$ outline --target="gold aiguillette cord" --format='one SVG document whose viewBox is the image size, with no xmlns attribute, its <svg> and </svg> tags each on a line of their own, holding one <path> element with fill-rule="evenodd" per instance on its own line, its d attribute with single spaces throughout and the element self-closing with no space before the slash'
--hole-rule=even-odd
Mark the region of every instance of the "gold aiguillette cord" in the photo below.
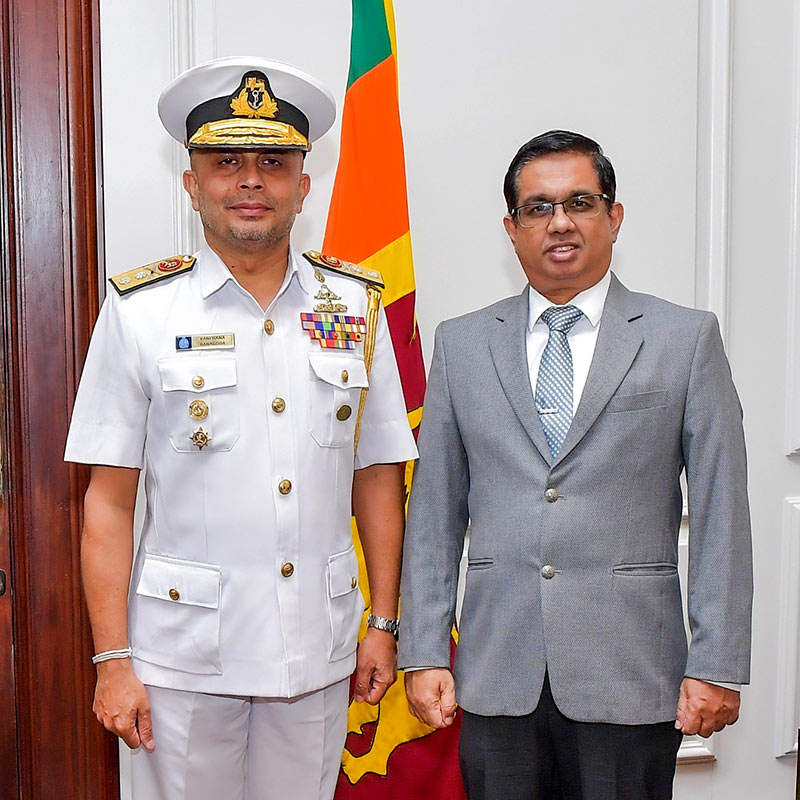
<svg viewBox="0 0 800 800">
<path fill-rule="evenodd" d="M 366 289 L 367 293 L 366 334 L 364 345 L 364 359 L 367 377 L 369 381 L 374 354 L 379 316 L 380 303 L 382 294 L 380 289 L 373 285 L 368 285 Z M 354 440 L 354 455 L 357 450 L 359 441 L 361 424 L 368 387 L 361 388 Z"/>
</svg>

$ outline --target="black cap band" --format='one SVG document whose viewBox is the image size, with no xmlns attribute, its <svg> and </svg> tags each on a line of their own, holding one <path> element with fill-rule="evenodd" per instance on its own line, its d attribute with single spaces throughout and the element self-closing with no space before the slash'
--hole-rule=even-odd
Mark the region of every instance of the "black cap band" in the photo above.
<svg viewBox="0 0 800 800">
<path fill-rule="evenodd" d="M 188 114 L 186 122 L 186 143 L 189 148 L 236 146 L 280 146 L 308 149 L 309 120 L 295 105 L 273 96 L 268 78 L 261 71 L 250 71 L 244 74 L 238 88 L 230 95 L 211 99 L 200 104 Z M 245 141 L 236 130 L 248 125 L 248 120 L 252 124 Z M 225 141 L 226 120 L 231 120 L 229 143 Z M 210 126 L 216 130 L 213 135 L 197 135 Z M 276 129 L 283 131 L 282 135 L 276 135 Z"/>
</svg>

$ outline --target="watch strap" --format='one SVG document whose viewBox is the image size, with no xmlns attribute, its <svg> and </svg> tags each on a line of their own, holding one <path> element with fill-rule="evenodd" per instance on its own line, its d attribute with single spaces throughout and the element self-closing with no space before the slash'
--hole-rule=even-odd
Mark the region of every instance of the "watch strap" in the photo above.
<svg viewBox="0 0 800 800">
<path fill-rule="evenodd" d="M 388 632 L 392 634 L 397 640 L 399 631 L 399 619 L 391 619 L 370 613 L 367 618 L 367 626 Z"/>
</svg>

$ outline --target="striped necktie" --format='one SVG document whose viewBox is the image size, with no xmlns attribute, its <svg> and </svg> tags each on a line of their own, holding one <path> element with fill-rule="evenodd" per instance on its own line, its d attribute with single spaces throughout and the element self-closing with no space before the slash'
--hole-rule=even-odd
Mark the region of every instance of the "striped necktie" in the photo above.
<svg viewBox="0 0 800 800">
<path fill-rule="evenodd" d="M 573 367 L 572 356 L 566 334 L 584 314 L 574 306 L 566 306 L 553 306 L 545 310 L 540 317 L 549 327 L 549 338 L 541 359 L 535 391 L 535 402 L 548 446 L 554 459 L 557 455 L 565 438 L 573 417 Z"/>
</svg>

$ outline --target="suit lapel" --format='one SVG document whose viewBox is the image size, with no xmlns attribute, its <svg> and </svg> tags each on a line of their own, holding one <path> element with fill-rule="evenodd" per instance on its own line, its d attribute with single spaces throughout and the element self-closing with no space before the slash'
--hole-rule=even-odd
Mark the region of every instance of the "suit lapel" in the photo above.
<svg viewBox="0 0 800 800">
<path fill-rule="evenodd" d="M 511 299 L 505 308 L 497 314 L 489 335 L 489 347 L 501 385 L 514 411 L 524 428 L 544 459 L 549 464 L 552 459 L 536 409 L 529 375 L 526 345 L 526 333 L 528 318 L 528 290 L 527 285 L 521 296 Z"/>
<path fill-rule="evenodd" d="M 604 308 L 594 354 L 579 406 L 556 461 L 562 461 L 587 433 L 609 401 L 629 370 L 642 344 L 643 337 L 630 322 L 640 317 L 642 313 L 635 300 L 635 296 L 612 274 L 611 283 Z"/>
</svg>

